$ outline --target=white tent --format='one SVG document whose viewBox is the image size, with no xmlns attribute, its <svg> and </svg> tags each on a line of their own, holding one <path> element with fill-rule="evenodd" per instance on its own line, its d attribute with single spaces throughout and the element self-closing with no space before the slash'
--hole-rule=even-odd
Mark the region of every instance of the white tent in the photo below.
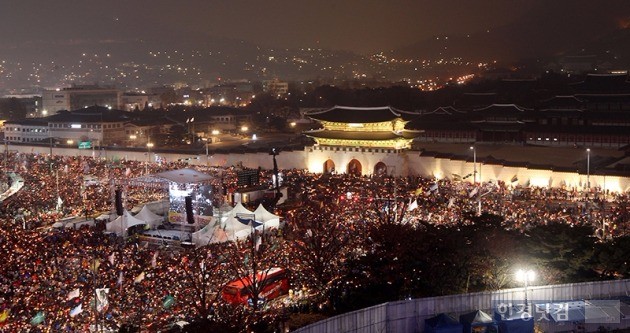
<svg viewBox="0 0 630 333">
<path fill-rule="evenodd" d="M 106 231 L 115 233 L 119 236 L 125 236 L 128 228 L 137 225 L 144 224 L 148 224 L 145 221 L 138 219 L 133 216 L 126 210 L 123 215 L 119 217 L 115 220 L 106 224 Z"/>
<path fill-rule="evenodd" d="M 205 227 L 198 231 L 192 234 L 192 242 L 197 246 L 202 246 L 213 243 L 219 243 L 231 240 L 225 230 L 215 223 L 210 223 Z"/>
<path fill-rule="evenodd" d="M 135 215 L 135 218 L 145 221 L 146 223 L 152 227 L 156 226 L 161 225 L 165 218 L 154 213 L 145 205 L 140 211 L 139 213 Z"/>
<path fill-rule="evenodd" d="M 245 208 L 241 203 L 237 203 L 233 209 L 226 215 L 229 217 L 235 217 L 238 215 L 252 215 L 255 213 Z"/>
<path fill-rule="evenodd" d="M 271 213 L 268 210 L 267 211 L 261 203 L 254 212 L 257 221 L 263 222 L 263 225 L 257 227 L 258 230 L 273 228 L 279 228 L 280 224 L 280 217 L 276 215 Z"/>
<path fill-rule="evenodd" d="M 254 228 L 252 222 L 248 223 L 240 222 L 253 219 L 256 223 L 263 223 L 254 229 L 260 230 L 274 228 L 278 228 L 280 223 L 280 217 L 269 212 L 261 205 L 253 212 L 244 207 L 241 203 L 237 203 L 236 206 L 225 214 L 218 223 L 211 223 L 202 229 L 192 234 L 192 241 L 198 246 L 202 246 L 211 243 L 215 243 L 229 241 L 243 240 L 250 236 Z"/>
<path fill-rule="evenodd" d="M 239 231 L 246 230 L 251 231 L 252 227 L 250 224 L 245 224 L 240 221 L 235 217 L 230 216 L 226 220 L 221 223 L 221 227 L 229 234 L 231 234 Z"/>
</svg>

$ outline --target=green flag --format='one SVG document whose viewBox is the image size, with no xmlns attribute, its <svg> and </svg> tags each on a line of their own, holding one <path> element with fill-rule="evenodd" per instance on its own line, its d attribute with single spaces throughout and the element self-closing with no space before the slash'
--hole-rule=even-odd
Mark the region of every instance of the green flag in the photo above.
<svg viewBox="0 0 630 333">
<path fill-rule="evenodd" d="M 35 326 L 41 324 L 44 320 L 45 316 L 43 311 L 39 311 L 31 320 L 30 323 Z"/>
<path fill-rule="evenodd" d="M 174 303 L 175 302 L 175 298 L 171 295 L 168 295 L 164 298 L 163 303 L 163 308 L 167 309 L 171 307 Z"/>
</svg>

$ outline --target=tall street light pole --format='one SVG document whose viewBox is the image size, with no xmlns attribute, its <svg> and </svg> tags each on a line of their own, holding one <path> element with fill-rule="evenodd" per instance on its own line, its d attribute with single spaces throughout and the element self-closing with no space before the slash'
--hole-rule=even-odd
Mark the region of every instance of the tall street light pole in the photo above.
<svg viewBox="0 0 630 333">
<path fill-rule="evenodd" d="M 476 164 L 476 149 L 474 146 L 470 146 L 470 150 L 474 151 L 473 152 L 473 169 L 474 167 L 473 174 L 473 183 L 476 184 L 477 169 Z"/>
<path fill-rule="evenodd" d="M 147 164 L 145 170 L 145 174 L 148 174 L 148 166 L 151 160 L 151 149 L 154 145 L 153 143 L 149 141 L 147 144 Z"/>
<path fill-rule="evenodd" d="M 531 282 L 533 282 L 536 278 L 536 272 L 530 269 L 526 270 L 520 269 L 516 272 L 516 280 L 520 282 L 524 283 L 525 305 L 525 311 L 528 312 L 528 301 L 527 290 L 530 283 Z"/>
<path fill-rule="evenodd" d="M 591 152 L 590 148 L 588 148 L 586 149 L 587 155 L 587 189 L 590 190 L 590 150 Z"/>
</svg>

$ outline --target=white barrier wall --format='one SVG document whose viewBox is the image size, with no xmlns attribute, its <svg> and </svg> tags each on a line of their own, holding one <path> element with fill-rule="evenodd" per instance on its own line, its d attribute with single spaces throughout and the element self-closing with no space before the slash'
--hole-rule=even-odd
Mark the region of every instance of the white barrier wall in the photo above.
<svg viewBox="0 0 630 333">
<path fill-rule="evenodd" d="M 300 333 L 326 333 L 330 332 L 345 333 L 384 333 L 388 332 L 397 333 L 422 333 L 424 329 L 424 320 L 441 313 L 448 313 L 457 318 L 462 314 L 477 310 L 481 310 L 491 315 L 499 304 L 523 304 L 525 288 L 516 288 L 489 292 L 476 293 L 417 299 L 386 303 L 337 316 L 329 318 L 293 331 Z M 533 302 L 538 304 L 564 302 L 575 300 L 604 300 L 616 297 L 630 295 L 630 280 L 613 280 L 594 282 L 558 285 L 536 286 L 527 288 L 528 296 L 528 302 Z M 571 322 L 556 324 L 542 321 L 538 324 L 544 328 L 545 332 L 566 331 L 576 330 L 578 324 Z M 599 326 L 614 328 L 625 328 L 630 326 L 630 318 L 620 316 L 619 323 L 609 324 L 594 323 L 585 325 L 587 332 L 596 331 Z"/>
<path fill-rule="evenodd" d="M 334 164 L 336 173 L 345 173 L 348 165 L 353 158 L 360 163 L 362 174 L 372 174 L 377 163 L 382 162 L 387 168 L 387 173 L 399 176 L 432 176 L 440 179 L 445 178 L 452 179 L 455 174 L 463 177 L 474 172 L 475 167 L 472 162 L 429 156 L 422 156 L 419 151 L 386 149 L 344 148 L 317 146 L 294 151 L 282 151 L 276 158 L 280 169 L 306 169 L 312 172 L 322 172 L 326 161 L 331 160 Z M 613 192 L 630 191 L 630 178 L 626 177 L 583 174 L 498 165 L 477 163 L 477 180 L 490 181 L 500 180 L 510 184 L 515 175 L 518 180 L 515 184 L 548 187 L 561 187 L 581 189 L 585 188 L 589 177 L 591 187 L 599 187 Z M 186 158 L 188 163 L 195 165 L 227 166 L 240 165 L 249 168 L 273 169 L 273 157 L 267 153 L 240 153 L 204 155 L 193 155 L 169 153 L 115 151 L 109 150 L 82 150 L 71 148 L 59 148 L 55 147 L 52 154 L 61 155 L 92 156 L 110 159 L 127 159 L 143 161 L 156 161 L 156 156 L 166 161 L 174 161 Z M 10 146 L 9 150 L 29 153 L 50 154 L 50 147 Z M 465 180 L 474 181 L 471 176 Z"/>
</svg>

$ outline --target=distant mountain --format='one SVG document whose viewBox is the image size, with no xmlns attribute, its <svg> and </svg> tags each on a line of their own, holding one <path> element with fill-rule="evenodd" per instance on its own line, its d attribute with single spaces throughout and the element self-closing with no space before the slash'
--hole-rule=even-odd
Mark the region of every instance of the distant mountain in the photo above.
<svg viewBox="0 0 630 333">
<path fill-rule="evenodd" d="M 497 28 L 464 36 L 435 36 L 431 39 L 422 41 L 393 51 L 395 57 L 403 58 L 422 59 L 440 57 L 448 58 L 459 57 L 465 60 L 482 62 L 496 60 L 509 62 L 527 58 L 545 57 L 556 56 L 565 52 L 594 41 L 613 32 L 619 28 L 619 12 L 627 15 L 628 11 L 619 11 L 618 7 L 604 5 L 596 1 L 575 0 L 574 2 L 560 1 L 545 1 L 510 24 Z M 626 4 L 621 3 L 625 7 L 629 7 L 630 3 Z"/>
</svg>

